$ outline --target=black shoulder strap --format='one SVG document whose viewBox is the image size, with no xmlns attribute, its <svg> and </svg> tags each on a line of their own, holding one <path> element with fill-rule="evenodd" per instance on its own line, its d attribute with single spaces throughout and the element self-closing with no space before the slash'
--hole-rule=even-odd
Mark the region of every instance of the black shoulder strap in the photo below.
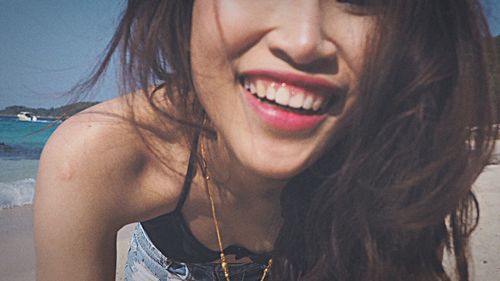
<svg viewBox="0 0 500 281">
<path fill-rule="evenodd" d="M 199 133 L 198 131 L 195 135 L 195 139 L 192 146 L 189 159 L 188 166 L 181 193 L 175 209 L 174 212 L 180 212 L 186 200 L 189 193 L 193 177 L 194 176 L 195 164 L 197 156 L 197 151 L 199 139 Z"/>
</svg>

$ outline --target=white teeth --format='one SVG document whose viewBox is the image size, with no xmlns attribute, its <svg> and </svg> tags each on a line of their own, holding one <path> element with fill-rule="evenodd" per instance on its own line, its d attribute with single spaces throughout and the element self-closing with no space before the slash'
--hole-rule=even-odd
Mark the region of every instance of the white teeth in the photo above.
<svg viewBox="0 0 500 281">
<path fill-rule="evenodd" d="M 256 88 L 254 84 L 252 83 L 250 83 L 250 91 L 252 94 L 256 94 Z"/>
<path fill-rule="evenodd" d="M 288 105 L 290 97 L 289 93 L 287 89 L 283 87 L 280 87 L 276 93 L 275 102 L 281 105 L 286 106 Z"/>
<path fill-rule="evenodd" d="M 304 95 L 300 93 L 295 95 L 290 98 L 288 105 L 289 106 L 293 108 L 297 108 L 297 109 L 302 107 L 304 99 Z"/>
<path fill-rule="evenodd" d="M 273 84 L 269 87 L 268 88 L 266 94 L 266 99 L 273 101 L 274 101 L 276 94 L 276 90 L 274 88 L 274 84 Z"/>
<path fill-rule="evenodd" d="M 303 109 L 310 110 L 312 108 L 313 102 L 314 100 L 312 96 L 308 95 L 309 96 L 306 96 L 303 102 L 302 107 Z"/>
<path fill-rule="evenodd" d="M 257 81 L 257 83 L 256 88 L 258 97 L 262 98 L 266 97 L 266 90 L 264 85 L 261 80 Z"/>
<path fill-rule="evenodd" d="M 323 103 L 323 98 L 319 97 L 315 99 L 313 105 L 312 103 L 312 108 L 314 111 L 318 111 Z"/>
<path fill-rule="evenodd" d="M 295 109 L 300 109 L 318 111 L 322 106 L 325 101 L 323 97 L 297 92 L 296 92 L 291 96 L 289 91 L 284 84 L 280 85 L 276 91 L 276 84 L 273 82 L 266 86 L 264 82 L 259 80 L 252 82 L 246 79 L 243 82 L 244 88 L 252 94 L 257 96 L 262 99 L 266 99 L 274 102 L 283 106 L 288 106 Z"/>
</svg>

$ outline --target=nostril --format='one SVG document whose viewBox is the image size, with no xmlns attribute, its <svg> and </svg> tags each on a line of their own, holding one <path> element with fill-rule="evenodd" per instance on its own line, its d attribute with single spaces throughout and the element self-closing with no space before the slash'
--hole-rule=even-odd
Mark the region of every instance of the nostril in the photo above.
<svg viewBox="0 0 500 281">
<path fill-rule="evenodd" d="M 284 61 L 294 68 L 301 71 L 309 73 L 327 73 L 334 74 L 338 72 L 338 61 L 336 56 L 326 57 L 317 57 L 312 60 L 306 60 L 300 61 L 290 55 L 286 52 L 280 49 L 276 48 L 275 49 L 271 49 L 271 53 L 276 57 Z"/>
<path fill-rule="evenodd" d="M 302 7 L 303 11 L 296 10 L 292 15 L 286 16 L 282 15 L 281 19 L 271 31 L 266 36 L 266 42 L 269 49 L 276 55 L 292 64 L 299 65 L 305 65 L 324 60 L 331 60 L 336 56 L 337 52 L 336 45 L 332 39 L 325 31 L 321 22 L 320 11 L 310 5 Z"/>
</svg>

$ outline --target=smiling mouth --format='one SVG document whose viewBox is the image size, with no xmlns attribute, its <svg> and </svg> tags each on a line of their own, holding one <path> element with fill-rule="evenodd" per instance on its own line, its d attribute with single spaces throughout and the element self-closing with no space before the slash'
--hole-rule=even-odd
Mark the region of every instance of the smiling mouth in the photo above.
<svg viewBox="0 0 500 281">
<path fill-rule="evenodd" d="M 303 115 L 323 115 L 336 103 L 340 100 L 340 95 L 334 94 L 324 87 L 314 86 L 305 87 L 301 86 L 296 86 L 292 84 L 284 82 L 277 82 L 272 80 L 241 76 L 239 80 L 242 87 L 253 96 L 263 103 L 278 107 L 282 110 L 292 112 Z"/>
</svg>

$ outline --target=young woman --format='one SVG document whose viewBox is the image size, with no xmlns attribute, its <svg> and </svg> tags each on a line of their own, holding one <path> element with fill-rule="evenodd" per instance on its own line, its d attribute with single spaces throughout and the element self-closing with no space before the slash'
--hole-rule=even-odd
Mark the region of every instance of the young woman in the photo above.
<svg viewBox="0 0 500 281">
<path fill-rule="evenodd" d="M 35 202 L 35 230 L 38 280 L 113 280 L 115 273 L 116 231 L 130 222 L 140 222 L 134 232 L 125 271 L 125 280 L 450 280 L 450 276 L 469 281 L 467 244 L 478 217 L 478 206 L 470 187 L 489 159 L 495 137 L 493 104 L 490 95 L 485 55 L 489 34 L 478 0 L 407 1 L 395 0 L 177 0 L 130 0 L 105 58 L 93 77 L 80 86 L 85 90 L 97 82 L 116 51 L 121 56 L 123 91 L 134 93 L 100 104 L 64 122 L 48 142 L 41 159 Z M 442 265 L 443 249 L 450 251 L 456 266 L 446 272 Z"/>
</svg>

